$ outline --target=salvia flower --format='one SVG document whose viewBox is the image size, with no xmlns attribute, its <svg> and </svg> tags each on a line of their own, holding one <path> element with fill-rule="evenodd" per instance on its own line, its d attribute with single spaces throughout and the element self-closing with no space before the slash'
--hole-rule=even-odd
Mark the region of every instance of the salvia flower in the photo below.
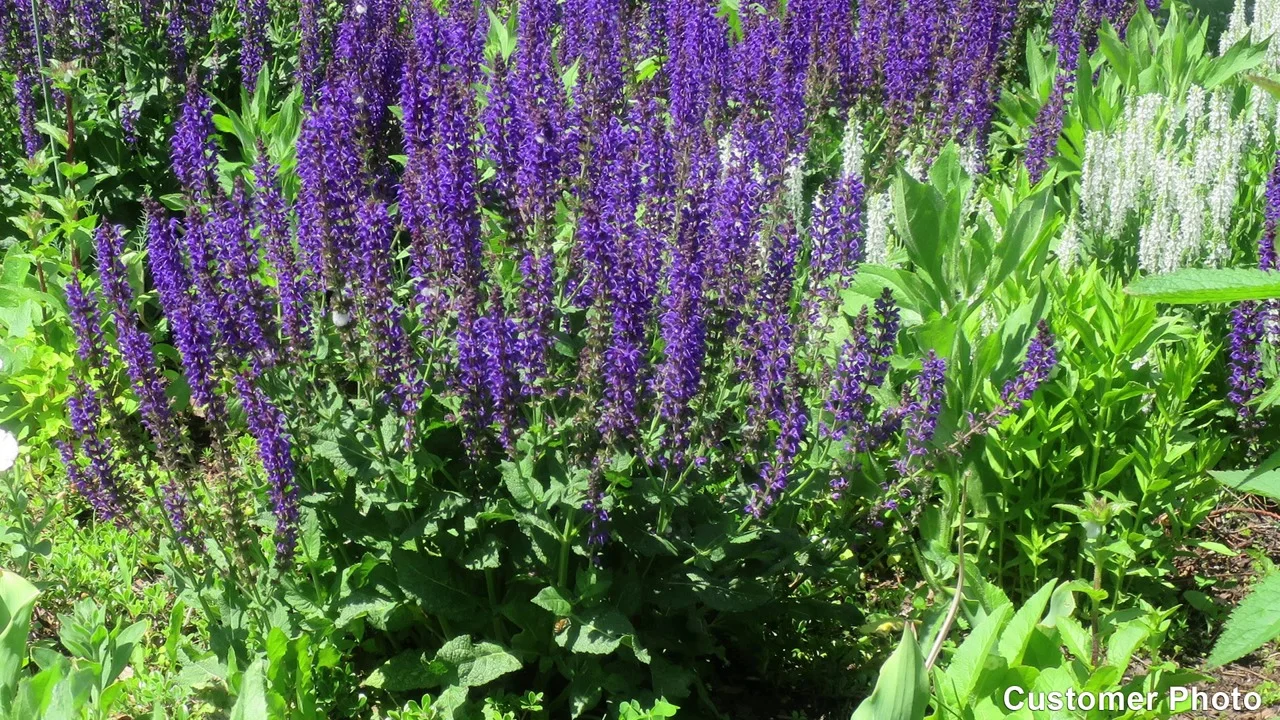
<svg viewBox="0 0 1280 720">
<path fill-rule="evenodd" d="M 829 437 L 843 439 L 848 449 L 862 451 L 871 449 L 879 444 L 871 414 L 873 399 L 871 391 L 883 384 L 889 369 L 889 358 L 894 349 L 900 324 L 899 311 L 893 300 L 892 292 L 886 289 L 875 305 L 875 316 L 873 320 L 865 307 L 855 321 L 852 337 L 846 342 L 839 356 L 833 388 L 827 403 L 827 410 L 832 417 L 832 424 L 824 430 Z"/>
<path fill-rule="evenodd" d="M 167 383 L 156 361 L 151 338 L 141 325 L 141 320 L 134 306 L 135 297 L 122 256 L 124 251 L 124 241 L 117 228 L 105 223 L 97 231 L 96 246 L 98 257 L 98 265 L 103 287 L 103 298 L 110 308 L 116 329 L 117 341 L 133 389 L 139 401 L 143 423 L 151 434 L 162 455 L 172 460 L 178 433 L 166 392 Z"/>
<path fill-rule="evenodd" d="M 213 417 L 220 415 L 221 401 L 217 393 L 216 362 L 213 354 L 215 349 L 212 327 L 203 322 L 190 292 L 192 283 L 179 246 L 177 221 L 165 218 L 163 211 L 157 203 L 149 200 L 143 203 L 147 213 L 148 257 L 154 282 L 174 337 L 174 344 L 181 354 L 193 404 Z"/>
<path fill-rule="evenodd" d="M 382 383 L 391 388 L 390 393 L 403 414 L 412 418 L 416 413 L 422 387 L 413 350 L 403 324 L 403 313 L 394 296 L 394 276 L 390 261 L 393 255 L 392 240 L 394 228 L 385 204 L 371 198 L 363 206 L 357 219 L 358 236 L 356 241 L 360 257 L 360 281 L 359 304 L 365 319 L 371 345 L 374 349 L 375 374 Z"/>
<path fill-rule="evenodd" d="M 104 520 L 121 520 L 125 509 L 126 496 L 118 477 L 111 443 L 101 432 L 102 407 L 93 388 L 83 381 L 77 381 L 77 391 L 66 402 L 73 432 L 79 443 L 81 452 L 88 462 L 87 468 L 75 467 L 75 473 L 72 477 L 74 487 L 93 507 L 97 515 Z M 77 464 L 74 457 L 68 459 L 69 447 L 64 442 L 63 459 L 69 470 Z"/>
<path fill-rule="evenodd" d="M 255 172 L 256 177 L 254 210 L 261 232 L 266 258 L 273 271 L 275 280 L 274 291 L 279 313 L 281 342 L 296 354 L 310 344 L 311 322 L 311 306 L 309 298 L 309 278 L 305 277 L 297 259 L 287 204 L 277 181 L 277 168 L 272 165 L 264 149 L 259 149 L 260 160 Z"/>
<path fill-rule="evenodd" d="M 301 86 L 305 103 L 310 106 L 316 98 L 323 74 L 322 62 L 324 40 L 321 23 L 325 3 L 320 0 L 301 0 L 298 4 L 298 22 L 300 37 L 298 55 L 297 80 Z"/>
<path fill-rule="evenodd" d="M 1001 394 L 1001 406 L 1006 408 L 1005 414 L 1009 414 L 1020 409 L 1023 403 L 1031 399 L 1035 392 L 1048 378 L 1057 363 L 1057 357 L 1053 336 L 1046 321 L 1041 320 L 1037 327 L 1037 333 L 1030 343 L 1024 360 L 1017 375 L 1006 383 Z"/>
<path fill-rule="evenodd" d="M 787 410 L 782 414 L 779 433 L 775 443 L 774 456 L 761 466 L 761 484 L 751 486 L 752 498 L 745 511 L 754 517 L 759 518 L 776 503 L 788 486 L 798 456 L 804 439 L 808 421 L 808 417 L 803 403 L 794 399 Z M 794 389 L 789 395 L 794 398 Z"/>
<path fill-rule="evenodd" d="M 107 32 L 106 24 L 111 15 L 110 9 L 104 0 L 77 0 L 74 4 L 74 16 L 76 28 L 74 45 L 77 53 L 86 60 L 92 62 L 102 53 Z"/>
<path fill-rule="evenodd" d="M 234 196 L 219 203 L 211 224 L 214 255 L 218 262 L 224 315 L 218 329 L 232 351 L 250 360 L 256 370 L 273 365 L 277 358 L 270 322 L 272 316 L 264 288 L 256 278 L 259 262 L 258 254 L 251 235 L 252 216 L 242 184 L 237 184 Z"/>
<path fill-rule="evenodd" d="M 902 408 L 898 412 L 903 418 L 902 425 L 905 429 L 906 443 L 906 455 L 897 462 L 898 470 L 906 475 L 912 461 L 926 454 L 928 443 L 933 439 L 944 400 L 946 363 L 931 350 L 926 356 L 920 373 Z"/>
<path fill-rule="evenodd" d="M 1252 302 L 1243 302 L 1234 309 L 1231 316 L 1230 354 L 1229 358 L 1228 399 L 1236 409 L 1236 417 L 1252 454 L 1258 451 L 1258 434 L 1265 426 L 1265 421 L 1251 404 L 1266 388 L 1266 382 L 1262 375 L 1261 347 L 1264 334 L 1263 314 L 1257 304 Z"/>
<path fill-rule="evenodd" d="M 287 563 L 293 556 L 296 545 L 299 514 L 297 481 L 292 453 L 292 445 L 284 415 L 271 399 L 249 376 L 242 374 L 236 377 L 236 386 L 250 433 L 257 440 L 258 451 L 269 485 L 269 494 L 277 524 L 276 531 L 277 558 Z"/>
<path fill-rule="evenodd" d="M 185 99 L 181 105 L 171 140 L 171 157 L 174 174 L 187 191 L 198 196 L 211 191 L 216 184 L 217 150 L 214 140 L 215 130 L 212 119 L 212 100 L 201 88 L 197 79 L 194 75 L 188 82 Z"/>
<path fill-rule="evenodd" d="M 75 272 L 71 275 L 66 286 L 67 305 L 73 332 L 77 342 L 77 354 L 81 361 L 92 368 L 105 362 L 104 347 L 101 319 L 96 294 L 84 289 L 79 273 Z"/>
<path fill-rule="evenodd" d="M 974 438 L 991 430 L 1003 419 L 1020 410 L 1023 406 L 1048 379 L 1058 361 L 1053 335 L 1046 321 L 1042 320 L 1037 324 L 1037 332 L 1029 344 L 1025 357 L 1016 375 L 1005 383 L 996 406 L 983 415 L 968 414 L 969 428 L 956 436 L 946 449 L 950 455 L 960 455 Z"/>
<path fill-rule="evenodd" d="M 350 78 L 337 77 L 323 85 L 316 105 L 304 119 L 297 147 L 297 170 L 301 185 L 298 198 L 298 241 L 312 273 L 323 280 L 327 289 L 338 293 L 348 280 L 346 269 L 355 265 L 352 242 L 356 212 L 365 187 L 364 169 L 359 150 L 358 130 L 359 124 Z"/>
<path fill-rule="evenodd" d="M 268 0 L 237 0 L 241 21 L 241 38 L 240 61 L 242 84 L 251 95 L 254 91 L 266 59 L 267 41 L 267 32 L 271 17 Z"/>
<path fill-rule="evenodd" d="M 1276 245 L 1277 231 L 1280 226 L 1280 151 L 1278 151 L 1275 164 L 1269 174 L 1265 190 L 1264 231 L 1259 243 L 1259 268 L 1263 270 L 1275 270 L 1280 269 L 1280 265 L 1277 261 L 1277 250 Z"/>
</svg>

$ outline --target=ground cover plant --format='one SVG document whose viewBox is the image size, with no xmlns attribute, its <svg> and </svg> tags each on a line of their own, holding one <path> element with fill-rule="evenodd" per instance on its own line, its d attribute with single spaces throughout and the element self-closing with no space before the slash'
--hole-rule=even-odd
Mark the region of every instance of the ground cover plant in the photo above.
<svg viewBox="0 0 1280 720">
<path fill-rule="evenodd" d="M 12 717 L 299 718 L 1039 718 L 1007 706 L 1010 689 L 1149 692 L 1224 679 L 1221 666 L 1261 668 L 1280 622 L 1268 532 L 1276 514 L 1276 232 L 1280 214 L 1279 61 L 1269 0 L 1225 8 L 1127 0 L 811 0 L 723 2 L 350 0 L 330 3 L 0 0 L 0 66 L 10 100 L 0 143 L 0 528 L 0 715 Z M 1167 700 L 1129 717 L 1169 717 L 1194 708 Z M 1226 557 L 1242 570 L 1234 578 L 1212 571 Z M 1243 601 L 1222 591 L 1253 583 Z"/>
</svg>

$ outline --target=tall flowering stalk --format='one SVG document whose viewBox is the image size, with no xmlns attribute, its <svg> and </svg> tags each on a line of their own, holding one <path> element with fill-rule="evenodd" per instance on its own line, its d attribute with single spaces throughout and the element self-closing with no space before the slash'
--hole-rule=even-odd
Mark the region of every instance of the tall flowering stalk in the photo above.
<svg viewBox="0 0 1280 720">
<path fill-rule="evenodd" d="M 838 359 L 834 384 L 826 406 L 833 422 L 823 430 L 830 438 L 843 440 L 849 450 L 864 451 L 879 446 L 875 439 L 878 434 L 871 413 L 874 401 L 871 391 L 883 385 L 889 370 L 889 359 L 894 349 L 900 326 L 900 316 L 891 291 L 886 289 L 876 302 L 874 319 L 865 307 L 854 323 L 852 337 L 845 342 Z"/>
<path fill-rule="evenodd" d="M 310 105 L 317 99 L 319 87 L 323 76 L 322 59 L 324 40 L 321 23 L 325 3 L 320 0 L 300 0 L 298 4 L 298 22 L 300 37 L 298 53 L 297 80 L 301 87 L 305 104 Z"/>
<path fill-rule="evenodd" d="M 1259 241 L 1259 268 L 1263 270 L 1275 270 L 1280 269 L 1277 258 L 1277 249 L 1276 245 L 1277 231 L 1280 226 L 1280 151 L 1277 151 L 1276 162 L 1268 176 L 1265 188 L 1264 231 Z"/>
<path fill-rule="evenodd" d="M 914 385 L 897 414 L 901 417 L 906 439 L 905 455 L 895 465 L 904 476 L 909 473 L 912 462 L 926 454 L 928 445 L 933 439 L 944 399 L 946 363 L 931 350 L 927 355 Z"/>
<path fill-rule="evenodd" d="M 995 428 L 1000 421 L 1018 411 L 1048 379 L 1058 362 L 1055 340 L 1047 322 L 1042 319 L 1037 326 L 1037 332 L 1030 342 L 1024 359 L 1014 377 L 1007 381 L 1003 387 L 998 401 L 993 408 L 982 416 L 969 415 L 969 428 L 958 436 L 948 447 L 949 453 L 958 454 L 975 438 Z"/>
<path fill-rule="evenodd" d="M 34 158 L 44 144 L 36 126 L 41 50 L 40 39 L 30 5 L 22 0 L 5 0 L 0 5 L 0 48 L 4 61 L 14 76 L 13 92 L 23 147 L 28 158 Z"/>
<path fill-rule="evenodd" d="M 273 271 L 275 303 L 278 308 L 281 342 L 296 357 L 310 344 L 311 326 L 310 278 L 304 275 L 295 250 L 288 206 L 277 181 L 278 168 L 272 165 L 264 149 L 259 148 L 260 161 L 255 171 L 254 213 L 261 230 L 261 239 L 267 261 Z"/>
<path fill-rule="evenodd" d="M 252 216 L 243 183 L 238 183 L 233 196 L 219 203 L 211 223 L 213 252 L 218 264 L 225 320 L 219 327 L 224 339 L 234 353 L 249 360 L 257 372 L 274 364 L 278 356 L 270 321 L 272 316 L 265 290 L 256 277 L 259 266 L 258 250 L 251 236 Z"/>
<path fill-rule="evenodd" d="M 160 206 L 152 200 L 144 203 L 147 214 L 148 257 L 154 281 L 174 338 L 174 344 L 180 352 L 193 403 L 212 418 L 220 416 L 221 405 L 215 368 L 213 328 L 202 321 L 191 293 L 192 283 L 178 241 L 178 224 L 176 220 L 166 219 Z"/>
<path fill-rule="evenodd" d="M 942 62 L 936 100 L 942 107 L 939 132 L 984 149 L 999 89 L 1000 61 L 1006 45 L 1011 40 L 1018 4 L 1012 0 L 968 0 L 959 12 L 951 45 Z"/>
<path fill-rule="evenodd" d="M 780 418 L 780 430 L 775 443 L 775 454 L 761 466 L 761 483 L 751 485 L 752 498 L 745 510 L 752 517 L 761 518 L 768 509 L 776 503 L 788 486 L 796 460 L 800 452 L 808 422 L 808 416 L 803 402 L 797 399 L 792 387 L 791 400 Z"/>
<path fill-rule="evenodd" d="M 646 363 L 645 345 L 647 324 L 653 308 L 652 295 L 647 291 L 644 277 L 647 260 L 644 245 L 638 242 L 639 230 L 635 220 L 640 190 L 635 153 L 635 138 L 615 120 L 608 132 L 617 134 L 609 140 L 615 154 L 604 182 L 601 215 L 606 232 L 600 250 L 600 266 L 603 277 L 603 291 L 610 320 L 608 346 L 604 354 L 603 372 L 604 395 L 600 431 L 607 442 L 633 438 L 639 426 L 639 409 Z"/>
<path fill-rule="evenodd" d="M 750 332 L 752 338 L 749 368 L 756 404 L 749 408 L 749 421 L 757 426 L 769 420 L 782 422 L 788 412 L 789 398 L 793 393 L 789 381 L 794 370 L 795 328 L 792 318 L 791 303 L 800 238 L 792 221 L 783 221 L 775 230 L 767 251 L 768 255 L 760 287 L 755 298 L 759 315 Z"/>
<path fill-rule="evenodd" d="M 347 299 L 342 291 L 349 279 L 347 269 L 354 265 L 355 258 L 352 240 L 355 230 L 355 217 L 365 184 L 363 159 L 359 154 L 358 119 L 351 77 L 334 76 L 320 91 L 316 105 L 303 121 L 297 149 L 297 170 L 301 184 L 298 200 L 299 243 L 311 272 L 323 281 L 324 289 L 335 294 L 335 312 L 345 312 Z"/>
<path fill-rule="evenodd" d="M 114 322 L 119 348 L 135 394 L 138 398 L 143 422 L 151 434 L 161 455 L 171 459 L 175 456 L 178 433 L 166 392 L 167 383 L 156 361 L 150 336 L 141 326 L 141 319 L 134 308 L 135 294 L 128 280 L 128 272 L 123 260 L 124 242 L 119 230 L 110 224 L 104 224 L 97 230 L 96 241 L 98 265 L 103 287 L 103 297 L 109 308 Z"/>
<path fill-rule="evenodd" d="M 236 387 L 250 433 L 257 441 L 258 453 L 267 477 L 272 510 L 277 522 L 275 534 L 278 560 L 287 563 L 292 557 L 296 547 L 299 512 L 297 481 L 292 453 L 292 443 L 284 415 L 271 399 L 249 376 L 242 374 L 236 377 Z"/>
<path fill-rule="evenodd" d="M 1080 21 L 1080 0 L 1059 0 L 1055 3 L 1050 38 L 1057 51 L 1057 71 L 1050 97 L 1038 113 L 1027 142 L 1025 163 L 1033 183 L 1039 181 L 1048 170 L 1048 161 L 1056 151 L 1057 142 L 1062 130 L 1066 105 L 1066 97 L 1073 87 L 1078 64 L 1081 40 Z"/>
<path fill-rule="evenodd" d="M 1266 425 L 1265 420 L 1251 404 L 1266 388 L 1266 382 L 1262 375 L 1262 360 L 1261 349 L 1264 336 L 1264 314 L 1258 304 L 1251 302 L 1242 302 L 1232 311 L 1229 360 L 1228 399 L 1236 409 L 1236 417 L 1251 456 L 1259 453 L 1258 435 Z"/>
<path fill-rule="evenodd" d="M 117 472 L 112 444 L 102 433 L 102 408 L 95 390 L 84 381 L 76 380 L 77 391 L 66 401 L 73 435 L 79 443 L 80 453 L 87 459 L 87 467 L 79 466 L 70 443 L 60 443 L 59 450 L 74 488 L 87 500 L 102 520 L 122 520 L 130 500 Z"/>
<path fill-rule="evenodd" d="M 132 388 L 139 401 L 142 422 L 151 435 L 163 464 L 173 473 L 177 467 L 179 433 L 166 392 L 167 383 L 156 361 L 151 338 L 141 326 L 141 320 L 134 306 L 134 295 L 123 260 L 124 242 L 119 230 L 110 224 L 99 226 L 96 238 L 97 259 L 103 286 L 103 297 L 110 308 L 116 331 L 117 341 Z M 191 492 L 175 475 L 164 486 L 155 488 L 177 539 L 184 544 L 194 544 L 188 506 Z"/>
<path fill-rule="evenodd" d="M 423 388 L 412 346 L 403 324 L 403 313 L 394 296 L 394 277 L 391 265 L 393 225 L 385 204 L 371 198 L 363 205 L 357 219 L 358 236 L 356 241 L 360 258 L 360 282 L 359 305 L 374 352 L 373 362 L 376 378 L 391 389 L 390 396 L 405 416 L 411 418 L 416 414 Z"/>
<path fill-rule="evenodd" d="M 79 272 L 73 272 L 66 285 L 66 293 L 69 317 L 77 345 L 77 355 L 87 367 L 100 367 L 106 364 L 105 349 L 97 295 L 91 290 L 85 291 Z"/>
<path fill-rule="evenodd" d="M 74 41 L 75 51 L 89 63 L 93 63 L 102 53 L 108 30 L 107 22 L 111 15 L 109 7 L 104 0 L 76 0 L 73 5 L 76 30 Z"/>
<path fill-rule="evenodd" d="M 253 93 L 266 60 L 267 46 L 267 32 L 271 19 L 269 3 L 265 0 L 237 0 L 241 23 L 241 38 L 240 61 L 242 83 L 249 93 Z"/>
<path fill-rule="evenodd" d="M 673 461 L 682 462 L 691 438 L 689 434 L 693 401 L 700 391 L 706 354 L 705 245 L 710 212 L 708 195 L 714 172 L 714 155 L 710 149 L 690 156 L 694 165 L 681 191 L 676 238 L 667 272 L 667 295 L 663 300 L 659 325 L 665 353 L 657 370 L 657 392 L 659 399 L 659 415 L 666 425 Z"/>
<path fill-rule="evenodd" d="M 171 155 L 173 172 L 185 190 L 197 197 L 202 197 L 213 191 L 216 185 L 217 150 L 214 140 L 215 129 L 212 118 L 212 100 L 201 88 L 195 75 L 188 82 L 184 101 L 181 105 L 171 140 Z"/>
</svg>

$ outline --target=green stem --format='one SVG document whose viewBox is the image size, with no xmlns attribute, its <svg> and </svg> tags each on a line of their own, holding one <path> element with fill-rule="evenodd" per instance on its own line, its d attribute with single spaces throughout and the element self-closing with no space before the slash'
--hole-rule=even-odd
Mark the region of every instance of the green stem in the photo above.
<svg viewBox="0 0 1280 720">
<path fill-rule="evenodd" d="M 567 584 L 570 549 L 572 538 L 571 532 L 572 528 L 572 521 L 571 517 L 566 517 L 564 523 L 564 528 L 562 533 L 560 551 L 558 562 L 558 574 L 557 587 L 562 588 L 566 588 Z"/>
</svg>

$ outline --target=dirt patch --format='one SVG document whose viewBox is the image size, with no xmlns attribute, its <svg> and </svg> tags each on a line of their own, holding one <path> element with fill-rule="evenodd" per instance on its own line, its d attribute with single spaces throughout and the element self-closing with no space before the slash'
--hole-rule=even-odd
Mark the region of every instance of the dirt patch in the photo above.
<svg viewBox="0 0 1280 720">
<path fill-rule="evenodd" d="M 1245 596 L 1258 576 L 1259 560 L 1264 557 L 1280 565 L 1280 513 L 1274 504 L 1259 498 L 1240 496 L 1229 500 L 1201 524 L 1203 539 L 1220 543 L 1238 552 L 1233 557 L 1198 546 L 1174 561 L 1178 571 L 1175 582 L 1186 591 L 1204 593 L 1218 608 L 1234 609 Z M 1280 717 L 1280 708 L 1273 707 L 1280 699 L 1280 644 L 1273 642 L 1229 665 L 1208 671 L 1203 666 L 1225 620 L 1225 610 L 1217 617 L 1209 617 L 1203 612 L 1193 611 L 1177 662 L 1211 677 L 1211 681 L 1196 686 L 1206 693 L 1256 692 L 1262 695 L 1264 708 L 1258 711 L 1221 713 L 1201 711 L 1174 716 L 1176 720 L 1269 720 Z M 1201 588 L 1197 578 L 1213 581 Z"/>
</svg>

